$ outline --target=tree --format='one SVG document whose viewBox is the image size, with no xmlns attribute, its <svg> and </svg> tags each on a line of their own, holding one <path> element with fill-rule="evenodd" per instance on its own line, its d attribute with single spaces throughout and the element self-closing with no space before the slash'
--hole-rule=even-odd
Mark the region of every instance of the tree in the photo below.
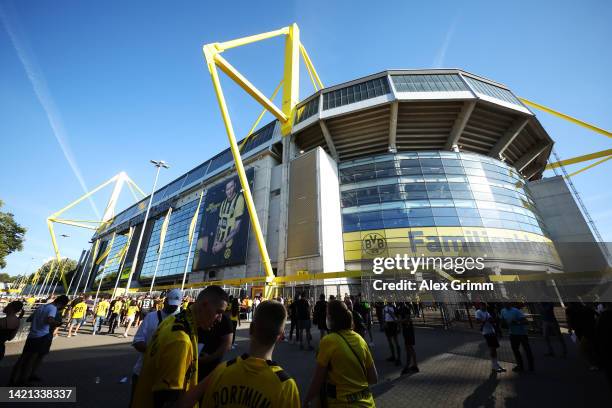
<svg viewBox="0 0 612 408">
<path fill-rule="evenodd" d="M 78 263 L 76 260 L 68 258 L 63 258 L 59 264 L 59 270 L 55 259 L 50 260 L 44 263 L 35 273 L 38 273 L 37 284 L 42 284 L 50 271 L 53 264 L 52 275 L 47 279 L 52 279 L 54 275 L 56 279 L 62 279 L 59 275 L 60 271 L 61 270 L 66 278 L 66 281 L 68 284 L 72 275 L 75 271 Z"/>
<path fill-rule="evenodd" d="M 4 273 L 0 273 L 0 282 L 5 283 L 10 283 L 16 280 L 17 277 L 13 276 L 8 275 L 10 274 Z"/>
<path fill-rule="evenodd" d="M 16 222 L 12 213 L 0 212 L 0 269 L 6 268 L 6 263 L 5 258 L 14 251 L 21 251 L 23 247 L 24 236 L 27 230 Z M 0 199 L 0 209 L 4 203 Z"/>
</svg>

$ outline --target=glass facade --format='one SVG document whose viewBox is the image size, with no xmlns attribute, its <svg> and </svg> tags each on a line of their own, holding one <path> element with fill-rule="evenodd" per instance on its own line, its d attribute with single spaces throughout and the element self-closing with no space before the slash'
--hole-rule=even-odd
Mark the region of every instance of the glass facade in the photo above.
<svg viewBox="0 0 612 408">
<path fill-rule="evenodd" d="M 458 74 L 413 75 L 392 75 L 391 77 L 396 90 L 399 92 L 446 92 L 469 91 L 469 89 Z"/>
<path fill-rule="evenodd" d="M 344 232 L 394 228 L 419 227 L 476 227 L 499 228 L 528 232 L 548 236 L 534 205 L 533 201 L 524 187 L 525 181 L 514 169 L 495 159 L 477 154 L 431 151 L 388 154 L 340 163 L 342 215 Z"/>
<path fill-rule="evenodd" d="M 165 238 L 156 279 L 166 276 L 181 275 L 183 274 L 189 248 L 189 243 L 188 239 L 189 227 L 198 203 L 198 199 L 196 199 L 172 211 Z M 159 218 L 149 221 L 154 223 L 146 250 L 140 273 L 140 279 L 151 279 L 154 273 L 157 260 L 161 229 L 163 223 L 166 215 L 165 214 Z M 188 273 L 191 272 L 191 266 L 193 262 L 193 254 L 195 251 L 195 242 L 197 242 L 200 219 L 205 206 L 201 206 L 193 238 L 192 252 L 189 262 Z"/>
<path fill-rule="evenodd" d="M 476 79 L 468 76 L 464 76 L 465 80 L 472 86 L 477 94 L 485 95 L 494 98 L 519 106 L 523 106 L 521 103 L 510 91 Z"/>
<path fill-rule="evenodd" d="M 323 96 L 323 110 L 326 110 L 346 105 L 368 99 L 384 95 L 390 93 L 390 89 L 387 77 L 385 76 L 360 83 L 325 93 Z"/>
<path fill-rule="evenodd" d="M 128 238 L 128 233 L 126 230 L 125 235 L 121 234 L 116 234 L 110 251 L 107 256 L 98 269 L 94 282 L 94 288 L 97 288 L 101 277 L 103 280 L 103 286 L 109 284 L 114 284 L 117 277 L 117 273 L 121 265 L 122 260 L 126 250 L 126 246 Z"/>
<path fill-rule="evenodd" d="M 319 106 L 319 97 L 317 96 L 303 105 L 297 108 L 296 112 L 296 116 L 295 123 L 299 123 L 314 115 L 318 112 Z"/>
</svg>

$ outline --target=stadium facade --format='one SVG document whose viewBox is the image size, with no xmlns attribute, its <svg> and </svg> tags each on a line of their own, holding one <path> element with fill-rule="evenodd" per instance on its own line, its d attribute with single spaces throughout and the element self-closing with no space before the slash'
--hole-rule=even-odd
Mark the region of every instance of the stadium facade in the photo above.
<svg viewBox="0 0 612 408">
<path fill-rule="evenodd" d="M 507 242 L 555 244 L 564 240 L 595 241 L 590 229 L 561 177 L 541 179 L 554 143 L 533 113 L 504 85 L 461 70 L 443 70 L 398 70 L 386 71 L 318 91 L 298 104 L 292 135 L 282 138 L 278 121 L 268 123 L 248 138 L 241 151 L 275 275 L 280 276 L 359 270 L 374 256 L 392 256 L 405 250 L 437 252 L 429 243 L 437 241 L 439 254 L 445 254 L 445 242 Z M 157 269 L 155 285 L 179 284 L 187 269 L 187 287 L 200 282 L 261 277 L 265 275 L 236 174 L 231 153 L 228 148 L 155 192 L 131 287 L 148 287 Z M 94 245 L 81 256 L 80 273 L 93 276 L 89 284 L 94 291 L 102 278 L 102 290 L 124 285 L 134 260 L 136 238 L 142 228 L 148 197 L 124 211 L 93 238 Z M 563 272 L 563 255 L 554 250 L 546 257 L 507 253 L 486 264 L 489 272 L 494 276 Z M 359 279 L 340 278 L 316 282 L 299 281 L 293 285 L 328 285 L 330 294 L 360 291 Z M 192 246 L 189 239 L 190 227 L 195 212 L 199 210 Z M 560 222 L 570 223 L 575 232 L 558 226 Z M 546 203 L 552 199 L 556 205 L 554 214 Z M 186 267 L 189 248 L 193 250 Z"/>
</svg>

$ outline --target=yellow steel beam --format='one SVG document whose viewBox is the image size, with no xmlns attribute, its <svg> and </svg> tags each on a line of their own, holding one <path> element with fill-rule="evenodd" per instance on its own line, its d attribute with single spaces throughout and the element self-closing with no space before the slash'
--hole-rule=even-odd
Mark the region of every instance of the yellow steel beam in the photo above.
<svg viewBox="0 0 612 408">
<path fill-rule="evenodd" d="M 60 220 L 72 222 L 85 223 L 93 223 L 98 224 L 103 223 L 103 221 L 97 220 L 83 220 L 73 219 L 69 219 L 61 218 L 63 219 L 56 218 L 52 218 L 52 220 Z"/>
<path fill-rule="evenodd" d="M 612 156 L 609 156 L 605 158 L 596 162 L 581 169 L 567 175 L 566 178 L 569 178 L 576 175 L 581 173 L 602 163 L 606 162 L 608 160 L 612 159 Z"/>
<path fill-rule="evenodd" d="M 54 218 L 57 217 L 66 211 L 89 197 L 108 185 L 116 181 L 119 175 L 115 175 L 115 176 L 85 194 L 79 198 L 50 216 Z"/>
<path fill-rule="evenodd" d="M 282 111 L 288 119 L 287 121 L 281 121 L 281 132 L 284 137 L 290 134 L 293 126 L 295 108 L 299 101 L 299 86 L 300 82 L 299 78 L 300 70 L 299 62 L 300 50 L 300 34 L 298 26 L 295 23 L 288 27 L 288 32 L 285 41 L 284 73 L 283 78 L 284 83 L 283 87 L 282 104 Z"/>
<path fill-rule="evenodd" d="M 529 100 L 522 98 L 518 98 L 525 104 L 553 115 L 590 130 L 603 135 L 607 137 L 612 138 L 612 132 L 603 129 L 585 122 L 542 105 Z"/>
<path fill-rule="evenodd" d="M 263 117 L 264 115 L 267 110 L 264 106 L 264 108 L 252 126 L 247 135 L 242 142 L 239 147 L 240 152 L 242 152 L 244 145 L 246 144 L 250 137 L 253 133 Z M 273 92 L 271 96 L 270 100 L 273 101 L 281 87 L 283 83 L 282 79 Z"/>
<path fill-rule="evenodd" d="M 231 150 L 243 191 L 244 196 L 252 223 L 266 275 L 266 280 L 270 281 L 274 279 L 274 275 L 263 234 L 261 230 L 255 206 L 252 197 L 250 188 L 236 140 L 232 124 L 221 85 L 216 67 L 214 61 L 209 61 L 209 67 L 211 74 L 214 87 L 229 141 Z"/>
<path fill-rule="evenodd" d="M 608 149 L 606 150 L 600 151 L 564 160 L 548 164 L 545 169 L 549 170 L 560 167 L 583 162 L 612 155 L 612 149 Z"/>
<path fill-rule="evenodd" d="M 61 219 L 57 218 L 50 218 L 49 220 L 56 223 L 74 226 L 87 229 L 96 230 L 98 229 L 98 227 L 80 223 L 68 220 Z"/>
<path fill-rule="evenodd" d="M 224 42 L 211 44 L 215 48 L 217 52 L 222 52 L 229 49 L 249 44 L 256 42 L 283 35 L 287 35 L 289 31 L 289 27 L 283 27 L 283 28 L 264 33 L 258 34 Z"/>
<path fill-rule="evenodd" d="M 301 54 L 310 75 L 315 89 L 317 91 L 320 89 L 324 88 L 319 76 L 305 48 L 301 42 L 299 46 Z"/>
<path fill-rule="evenodd" d="M 140 193 L 141 197 L 142 198 L 146 196 L 145 192 L 130 178 L 126 174 L 126 180 L 129 186 L 133 187 L 134 188 Z"/>
<path fill-rule="evenodd" d="M 214 59 L 217 66 L 258 102 L 263 106 L 282 123 L 288 122 L 288 116 L 282 111 L 260 91 L 251 83 L 226 60 L 219 54 L 217 54 Z"/>
</svg>

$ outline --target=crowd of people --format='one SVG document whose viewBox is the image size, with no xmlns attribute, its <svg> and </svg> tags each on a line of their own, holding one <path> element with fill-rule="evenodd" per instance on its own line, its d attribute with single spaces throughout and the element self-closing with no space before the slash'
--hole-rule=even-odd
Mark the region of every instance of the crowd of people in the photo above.
<svg viewBox="0 0 612 408">
<path fill-rule="evenodd" d="M 209 286 L 192 299 L 176 288 L 160 296 L 118 297 L 112 299 L 104 294 L 95 300 L 90 296 L 79 296 L 72 300 L 63 295 L 41 304 L 28 319 L 31 327 L 21 355 L 12 369 L 9 385 L 26 385 L 41 380 L 36 373 L 62 326 L 68 338 L 77 336 L 82 326 L 91 324 L 91 335 L 113 335 L 119 326 L 124 328 L 121 336 L 129 337 L 134 330 L 132 344 L 138 358 L 132 370 L 130 405 L 134 407 L 195 406 L 315 406 L 375 406 L 370 386 L 379 380 L 371 350 L 374 346 L 373 327 L 375 319 L 387 340 L 389 351 L 388 364 L 403 366 L 402 374 L 418 373 L 413 318 L 425 313 L 420 302 L 378 302 L 371 304 L 361 295 L 346 295 L 341 299 L 321 294 L 316 302 L 305 293 L 298 294 L 295 299 L 279 297 L 273 300 L 230 296 L 219 286 Z M 475 318 L 490 354 L 492 372 L 499 373 L 507 371 L 498 361 L 499 338 L 506 332 L 516 361 L 513 371 L 535 371 L 535 360 L 528 337 L 529 322 L 526 313 L 513 304 L 476 304 Z M 612 385 L 612 309 L 603 305 L 593 306 L 571 303 L 565 309 L 569 332 L 591 368 L 604 370 Z M 316 367 L 305 396 L 300 397 L 295 380 L 272 358 L 276 344 L 283 341 L 299 346 L 300 350 L 317 350 L 312 359 Z M 536 307 L 549 358 L 556 355 L 555 348 L 564 359 L 568 349 L 555 314 L 555 304 L 541 303 L 530 307 Z M 29 300 L 10 302 L 4 309 L 5 317 L 0 318 L 0 360 L 4 353 L 4 343 L 15 336 Z M 249 349 L 239 357 L 227 360 L 224 356 L 235 347 L 237 329 L 245 319 L 249 324 Z M 313 326 L 320 333 L 318 344 L 312 339 Z"/>
</svg>

